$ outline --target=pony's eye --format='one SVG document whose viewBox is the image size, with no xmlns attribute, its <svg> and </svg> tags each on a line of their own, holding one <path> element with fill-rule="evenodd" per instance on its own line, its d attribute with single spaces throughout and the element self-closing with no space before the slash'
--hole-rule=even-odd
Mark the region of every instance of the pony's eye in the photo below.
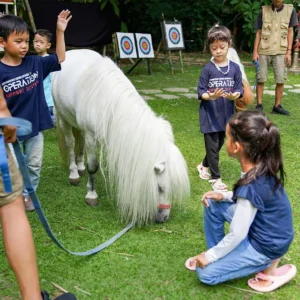
<svg viewBox="0 0 300 300">
<path fill-rule="evenodd" d="M 163 193 L 164 191 L 164 189 L 160 186 L 158 186 L 158 191 L 159 193 Z"/>
</svg>

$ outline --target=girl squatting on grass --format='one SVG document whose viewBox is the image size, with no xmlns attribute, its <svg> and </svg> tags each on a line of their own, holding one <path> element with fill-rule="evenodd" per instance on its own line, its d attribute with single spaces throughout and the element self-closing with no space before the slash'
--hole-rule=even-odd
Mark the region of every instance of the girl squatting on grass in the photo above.
<svg viewBox="0 0 300 300">
<path fill-rule="evenodd" d="M 241 163 L 242 175 L 235 185 L 233 191 L 220 193 L 213 191 L 205 193 L 202 198 L 204 206 L 204 223 L 205 233 L 208 250 L 187 260 L 186 264 L 187 268 L 196 270 L 199 280 L 205 284 L 213 285 L 233 279 L 247 276 L 253 273 L 259 273 L 252 279 L 248 280 L 248 284 L 252 289 L 263 292 L 272 291 L 292 279 L 296 274 L 296 266 L 289 264 L 277 268 L 280 259 L 288 250 L 294 235 L 291 206 L 284 187 L 284 174 L 280 142 L 279 130 L 265 115 L 257 111 L 244 111 L 236 114 L 232 117 L 226 127 L 226 147 L 228 155 L 237 159 Z M 225 222 L 230 223 L 229 233 L 225 236 L 224 227 Z"/>
<path fill-rule="evenodd" d="M 197 168 L 201 179 L 207 180 L 211 179 L 212 186 L 215 191 L 227 191 L 227 186 L 222 182 L 219 167 L 219 153 L 224 143 L 226 125 L 231 116 L 235 113 L 235 100 L 241 97 L 243 93 L 242 82 L 242 74 L 239 65 L 227 59 L 228 50 L 232 42 L 230 31 L 224 26 L 215 25 L 208 32 L 207 40 L 213 58 L 202 70 L 198 85 L 198 99 L 201 100 L 199 109 L 200 127 L 201 131 L 204 135 L 205 146 L 206 154 L 202 162 Z"/>
</svg>

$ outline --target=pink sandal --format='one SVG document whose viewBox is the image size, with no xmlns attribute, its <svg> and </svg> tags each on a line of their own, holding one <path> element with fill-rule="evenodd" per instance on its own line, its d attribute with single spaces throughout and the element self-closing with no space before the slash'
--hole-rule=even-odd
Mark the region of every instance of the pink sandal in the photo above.
<svg viewBox="0 0 300 300">
<path fill-rule="evenodd" d="M 291 264 L 287 264 L 280 267 L 276 269 L 275 274 L 273 276 L 265 274 L 261 272 L 257 274 L 256 274 L 255 278 L 249 279 L 248 282 L 248 286 L 253 289 L 260 292 L 270 292 L 275 290 L 283 285 L 288 282 L 296 276 L 297 270 L 295 266 Z M 259 281 L 271 281 L 270 285 L 266 286 L 259 286 Z"/>
<path fill-rule="evenodd" d="M 221 178 L 217 179 L 213 179 L 208 181 L 212 184 L 212 186 L 213 190 L 219 192 L 227 192 L 228 190 L 227 185 L 222 182 Z"/>
<path fill-rule="evenodd" d="M 194 258 L 192 257 L 191 257 L 187 259 L 185 263 L 185 267 L 189 270 L 191 271 L 195 271 L 196 269 L 196 261 L 192 259 Z"/>
<path fill-rule="evenodd" d="M 202 162 L 201 165 L 200 163 L 197 167 L 197 169 L 199 173 L 199 177 L 204 180 L 209 180 L 211 178 L 211 174 L 208 172 L 208 168 L 203 166 Z"/>
</svg>

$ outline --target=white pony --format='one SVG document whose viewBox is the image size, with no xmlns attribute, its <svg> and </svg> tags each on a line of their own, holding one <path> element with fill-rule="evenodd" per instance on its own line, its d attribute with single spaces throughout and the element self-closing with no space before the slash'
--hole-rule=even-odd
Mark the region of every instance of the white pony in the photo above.
<svg viewBox="0 0 300 300">
<path fill-rule="evenodd" d="M 54 74 L 52 84 L 52 89 L 56 110 L 58 124 L 57 129 L 64 134 L 65 144 L 69 154 L 70 183 L 75 184 L 79 182 L 79 174 L 84 172 L 84 143 L 87 156 L 87 168 L 89 176 L 85 201 L 90 205 L 98 205 L 98 196 L 95 190 L 95 175 L 99 166 L 97 155 L 97 149 L 101 145 L 100 164 L 104 161 L 101 154 L 105 153 L 110 186 L 116 193 L 117 202 L 121 217 L 125 221 L 132 221 L 138 224 L 144 224 L 150 221 L 164 222 L 168 219 L 172 200 L 181 201 L 188 198 L 190 193 L 190 187 L 186 164 L 184 158 L 175 144 L 172 129 L 169 123 L 161 117 L 157 117 L 124 74 L 110 59 L 90 50 L 71 50 L 66 53 L 66 60 L 62 65 L 62 71 Z M 78 155 L 74 150 L 75 140 L 72 134 L 77 129 Z"/>
</svg>

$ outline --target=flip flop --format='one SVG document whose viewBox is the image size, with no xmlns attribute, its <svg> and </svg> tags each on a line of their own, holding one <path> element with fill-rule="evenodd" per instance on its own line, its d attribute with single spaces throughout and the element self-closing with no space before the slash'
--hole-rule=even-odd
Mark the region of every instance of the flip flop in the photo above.
<svg viewBox="0 0 300 300">
<path fill-rule="evenodd" d="M 195 271 L 196 269 L 196 264 L 195 260 L 192 264 L 193 257 L 191 257 L 187 259 L 185 263 L 185 267 L 189 270 L 191 271 Z"/>
<path fill-rule="evenodd" d="M 276 269 L 275 274 L 273 276 L 265 274 L 261 272 L 257 274 L 254 278 L 248 280 L 248 286 L 253 289 L 260 292 L 270 292 L 275 290 L 283 285 L 288 282 L 296 276 L 297 271 L 296 266 L 295 266 L 291 264 L 287 264 L 280 267 Z M 257 284 L 260 280 L 267 281 L 271 281 L 271 285 L 263 287 L 257 285 Z"/>
</svg>

